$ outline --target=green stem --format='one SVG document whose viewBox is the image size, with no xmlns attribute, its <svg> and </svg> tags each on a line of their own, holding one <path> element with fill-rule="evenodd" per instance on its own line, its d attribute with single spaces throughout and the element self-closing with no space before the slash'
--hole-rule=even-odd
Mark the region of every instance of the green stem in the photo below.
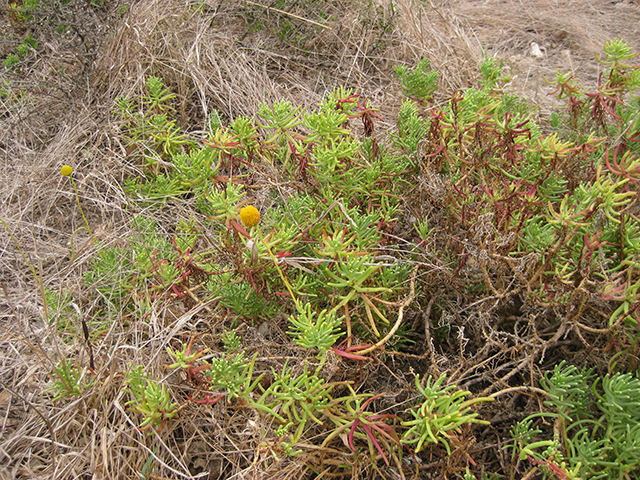
<svg viewBox="0 0 640 480">
<path fill-rule="evenodd" d="M 77 186 L 73 177 L 71 177 L 71 180 L 74 187 L 77 203 L 88 232 L 93 240 L 94 244 L 98 244 L 92 232 L 84 213 L 79 200 L 79 194 Z"/>
<path fill-rule="evenodd" d="M 256 227 L 258 235 L 269 255 L 269 256 L 273 261 L 275 266 L 293 301 L 297 308 L 301 310 L 301 306 L 298 301 L 294 294 L 293 290 L 289 282 L 283 273 L 278 263 L 269 246 L 265 241 L 262 235 L 260 228 Z"/>
</svg>

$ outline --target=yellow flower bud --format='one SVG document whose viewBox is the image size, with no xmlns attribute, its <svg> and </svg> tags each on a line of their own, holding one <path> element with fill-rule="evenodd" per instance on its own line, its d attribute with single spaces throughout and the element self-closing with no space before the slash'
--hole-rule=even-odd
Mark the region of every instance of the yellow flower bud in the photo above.
<svg viewBox="0 0 640 480">
<path fill-rule="evenodd" d="M 71 166 L 67 165 L 63 165 L 61 169 L 61 175 L 66 176 L 70 176 L 73 171 L 73 169 Z"/>
<path fill-rule="evenodd" d="M 240 211 L 240 220 L 245 226 L 250 227 L 257 225 L 260 220 L 260 214 L 256 207 L 252 206 L 253 205 L 249 205 L 244 207 Z"/>
</svg>

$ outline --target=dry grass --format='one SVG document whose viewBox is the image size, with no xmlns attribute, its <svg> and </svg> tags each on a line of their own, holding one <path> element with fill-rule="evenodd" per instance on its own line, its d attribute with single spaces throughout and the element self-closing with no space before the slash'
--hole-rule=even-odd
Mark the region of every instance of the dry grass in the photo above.
<svg viewBox="0 0 640 480">
<path fill-rule="evenodd" d="M 115 245 L 130 236 L 129 219 L 141 213 L 120 189 L 124 178 L 138 170 L 128 162 L 112 112 L 115 98 L 140 96 L 147 75 L 161 76 L 178 94 L 182 124 L 195 135 L 206 129 L 207 120 L 215 109 L 229 118 L 254 115 L 259 104 L 285 98 L 295 104 L 312 106 L 338 84 L 359 88 L 381 112 L 387 128 L 392 128 L 402 96 L 391 67 L 426 55 L 440 73 L 444 93 L 473 85 L 482 49 L 511 59 L 514 73 L 513 87 L 543 103 L 546 86 L 541 77 L 568 66 L 586 81 L 598 77 L 593 56 L 609 38 L 623 37 L 640 52 L 640 6 L 631 2 L 538 0 L 533 2 L 509 0 L 447 1 L 399 0 L 393 8 L 387 1 L 364 2 L 343 0 L 286 2 L 289 16 L 246 1 L 210 2 L 199 9 L 194 2 L 169 0 L 135 2 L 123 16 L 118 8 L 126 3 L 106 1 L 102 8 L 90 8 L 81 0 L 71 2 L 58 24 L 71 25 L 66 35 L 55 34 L 56 24 L 34 33 L 42 48 L 36 57 L 13 70 L 5 69 L 0 80 L 7 94 L 0 98 L 0 216 L 8 228 L 0 228 L 0 266 L 3 292 L 0 307 L 0 478 L 60 479 L 81 478 L 135 478 L 152 454 L 156 459 L 155 478 L 300 478 L 310 473 L 303 459 L 271 456 L 261 439 L 262 419 L 244 409 L 226 410 L 219 406 L 188 405 L 170 429 L 152 437 L 135 429 L 138 420 L 125 408 L 122 371 L 128 363 L 145 365 L 158 378 L 166 377 L 164 347 L 172 338 L 188 339 L 187 332 L 204 332 L 198 341 L 204 345 L 217 343 L 225 314 L 202 305 L 189 310 L 180 304 L 164 310 L 158 303 L 144 333 L 123 322 L 114 322 L 93 346 L 101 385 L 70 401 L 51 402 L 51 367 L 62 357 L 87 365 L 89 353 L 79 337 L 73 343 L 62 343 L 54 324 L 48 324 L 40 290 L 69 291 L 80 308 L 87 295 L 82 278 L 97 250 L 84 230 L 71 184 L 57 174 L 62 163 L 74 164 L 83 208 L 101 245 Z M 280 332 L 243 326 L 245 339 L 263 345 L 261 356 L 267 359 L 299 354 L 277 342 Z M 383 387 L 384 379 L 396 374 L 379 361 L 364 375 Z M 24 28 L 4 14 L 0 27 L 7 42 L 18 37 Z M 431 357 L 440 370 L 462 368 L 460 358 Z M 525 364 L 515 361 L 494 374 L 504 379 Z M 547 49 L 543 59 L 530 57 L 531 41 Z M 277 37 L 289 21 L 299 39 Z M 50 317 L 66 306 L 48 305 Z M 390 405 L 403 400 L 401 392 L 387 400 Z M 174 210 L 163 215 L 179 217 L 188 213 Z M 375 474 L 355 469 L 356 476 L 369 477 Z M 405 360 L 417 364 L 427 362 L 425 357 Z M 328 25 L 327 29 L 300 18 Z"/>
</svg>

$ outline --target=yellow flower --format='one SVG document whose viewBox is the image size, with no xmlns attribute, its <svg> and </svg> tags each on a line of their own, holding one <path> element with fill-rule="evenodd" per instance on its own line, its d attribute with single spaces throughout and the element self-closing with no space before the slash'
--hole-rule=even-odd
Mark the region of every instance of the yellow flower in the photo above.
<svg viewBox="0 0 640 480">
<path fill-rule="evenodd" d="M 256 207 L 252 206 L 253 205 L 249 205 L 242 208 L 239 213 L 241 222 L 246 226 L 251 227 L 257 225 L 260 220 L 260 214 Z"/>
<path fill-rule="evenodd" d="M 73 169 L 71 166 L 67 165 L 63 165 L 61 169 L 61 175 L 66 176 L 70 176 L 73 171 Z"/>
</svg>

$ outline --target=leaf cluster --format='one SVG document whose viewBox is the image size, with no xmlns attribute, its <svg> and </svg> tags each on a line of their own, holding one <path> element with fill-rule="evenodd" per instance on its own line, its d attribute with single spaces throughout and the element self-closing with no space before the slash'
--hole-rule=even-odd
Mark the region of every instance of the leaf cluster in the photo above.
<svg viewBox="0 0 640 480">
<path fill-rule="evenodd" d="M 559 433 L 552 439 L 540 439 L 542 431 L 533 427 L 542 415 L 534 414 L 519 423 L 513 434 L 515 439 L 514 448 L 519 463 L 526 460 L 542 467 L 548 475 L 602 479 L 632 478 L 640 466 L 640 454 L 637 448 L 637 443 L 640 436 L 640 400 L 637 395 L 640 381 L 635 374 L 619 372 L 595 379 L 592 369 L 580 369 L 563 361 L 541 380 L 541 386 L 548 392 L 550 400 L 546 403 L 553 407 L 554 412 L 543 414 L 557 425 Z"/>
<path fill-rule="evenodd" d="M 53 385 L 47 391 L 55 392 L 53 399 L 54 402 L 65 397 L 72 397 L 81 395 L 90 388 L 93 383 L 92 379 L 86 377 L 83 371 L 77 365 L 73 365 L 69 359 L 63 359 L 54 367 L 53 374 Z"/>
<path fill-rule="evenodd" d="M 131 370 L 128 374 L 125 382 L 134 399 L 125 404 L 131 406 L 132 410 L 141 414 L 144 418 L 140 425 L 142 429 L 152 426 L 162 428 L 168 420 L 174 417 L 177 413 L 177 409 L 178 403 L 172 402 L 171 393 L 166 386 L 148 378 L 143 372 L 143 367 L 140 365 Z"/>
<path fill-rule="evenodd" d="M 474 423 L 486 425 L 491 424 L 486 421 L 477 419 L 478 414 L 471 411 L 471 406 L 483 402 L 494 401 L 489 397 L 478 397 L 468 400 L 464 400 L 471 392 L 456 389 L 455 385 L 442 386 L 447 376 L 443 375 L 434 381 L 429 375 L 424 386 L 421 385 L 419 375 L 416 375 L 415 382 L 416 387 L 424 398 L 423 402 L 409 411 L 415 419 L 403 422 L 402 425 L 410 428 L 403 435 L 402 443 L 415 446 L 415 453 L 419 452 L 431 443 L 444 445 L 449 456 L 452 452 L 448 441 L 453 433 L 459 432 L 462 426 Z"/>
</svg>

